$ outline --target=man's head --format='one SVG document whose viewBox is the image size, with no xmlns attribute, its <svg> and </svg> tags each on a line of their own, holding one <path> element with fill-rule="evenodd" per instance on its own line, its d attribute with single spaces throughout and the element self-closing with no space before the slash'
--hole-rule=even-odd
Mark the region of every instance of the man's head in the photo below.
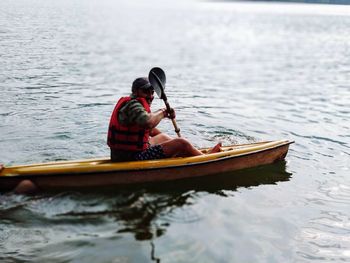
<svg viewBox="0 0 350 263">
<path fill-rule="evenodd" d="M 135 79 L 132 85 L 132 94 L 138 97 L 142 97 L 146 99 L 149 104 L 151 104 L 154 98 L 154 89 L 148 79 L 149 78 L 143 77 Z"/>
</svg>

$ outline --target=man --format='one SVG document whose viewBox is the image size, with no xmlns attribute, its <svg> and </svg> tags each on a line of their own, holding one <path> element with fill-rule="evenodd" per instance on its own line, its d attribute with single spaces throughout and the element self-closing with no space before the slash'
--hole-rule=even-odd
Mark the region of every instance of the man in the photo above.
<svg viewBox="0 0 350 263">
<path fill-rule="evenodd" d="M 203 154 L 184 138 L 173 138 L 159 131 L 156 127 L 164 118 L 175 118 L 175 112 L 172 108 L 170 112 L 165 109 L 160 109 L 152 113 L 150 107 L 154 97 L 154 89 L 146 76 L 135 80 L 132 85 L 132 94 L 128 97 L 124 97 L 119 100 L 115 107 L 110 120 L 107 143 L 111 150 L 111 161 L 122 161 L 145 160 L 159 159 L 177 156 L 183 157 L 201 155 Z M 219 143 L 208 153 L 212 153 L 220 151 L 221 143 Z"/>
</svg>

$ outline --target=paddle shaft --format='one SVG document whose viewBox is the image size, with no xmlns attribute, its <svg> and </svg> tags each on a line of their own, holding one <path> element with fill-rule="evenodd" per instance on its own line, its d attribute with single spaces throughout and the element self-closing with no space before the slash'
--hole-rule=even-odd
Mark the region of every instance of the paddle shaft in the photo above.
<svg viewBox="0 0 350 263">
<path fill-rule="evenodd" d="M 167 100 L 167 98 L 164 92 L 164 89 L 162 93 L 162 98 L 164 102 L 168 113 L 172 112 L 171 111 L 171 108 Z M 177 125 L 176 121 L 173 117 L 171 120 L 175 129 L 176 134 L 177 132 L 178 137 L 181 137 L 180 130 Z"/>
<path fill-rule="evenodd" d="M 150 73 L 149 76 L 150 79 L 152 84 L 156 90 L 157 93 L 164 102 L 166 107 L 167 112 L 170 114 L 171 110 L 171 108 L 167 100 L 167 97 L 164 91 L 164 86 L 163 82 L 165 83 L 165 75 L 162 69 L 158 68 L 153 68 Z M 171 120 L 175 129 L 176 134 L 177 132 L 178 137 L 181 137 L 180 133 L 180 129 L 178 127 L 175 119 L 173 117 Z M 158 71 L 159 75 L 155 72 L 153 71 L 156 70 Z M 163 76 L 163 81 L 161 80 L 160 76 Z M 152 80 L 156 81 L 153 84 Z"/>
</svg>

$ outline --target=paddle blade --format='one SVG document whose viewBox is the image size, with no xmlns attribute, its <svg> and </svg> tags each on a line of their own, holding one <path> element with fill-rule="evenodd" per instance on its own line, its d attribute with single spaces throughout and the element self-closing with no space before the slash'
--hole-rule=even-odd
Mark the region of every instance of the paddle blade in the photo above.
<svg viewBox="0 0 350 263">
<path fill-rule="evenodd" d="M 151 70 L 148 77 L 151 84 L 154 88 L 157 94 L 160 98 L 163 98 L 164 96 L 164 90 L 166 82 L 166 77 L 164 72 L 161 68 L 157 67 L 155 67 L 151 69 Z"/>
</svg>

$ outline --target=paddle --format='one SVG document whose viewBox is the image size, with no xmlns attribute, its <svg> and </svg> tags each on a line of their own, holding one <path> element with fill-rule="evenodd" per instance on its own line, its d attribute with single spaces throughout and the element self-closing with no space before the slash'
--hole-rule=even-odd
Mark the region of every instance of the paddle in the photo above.
<svg viewBox="0 0 350 263">
<path fill-rule="evenodd" d="M 166 78 L 164 71 L 160 68 L 159 67 L 155 67 L 154 69 L 153 67 L 149 73 L 149 79 L 150 83 L 151 83 L 160 99 L 162 99 L 164 102 L 168 113 L 170 113 L 171 108 L 167 100 L 167 97 L 164 91 L 165 88 Z M 178 127 L 176 123 L 176 122 L 175 118 L 171 119 L 176 132 L 179 138 L 180 137 L 181 137 L 180 133 L 180 129 Z"/>
</svg>

